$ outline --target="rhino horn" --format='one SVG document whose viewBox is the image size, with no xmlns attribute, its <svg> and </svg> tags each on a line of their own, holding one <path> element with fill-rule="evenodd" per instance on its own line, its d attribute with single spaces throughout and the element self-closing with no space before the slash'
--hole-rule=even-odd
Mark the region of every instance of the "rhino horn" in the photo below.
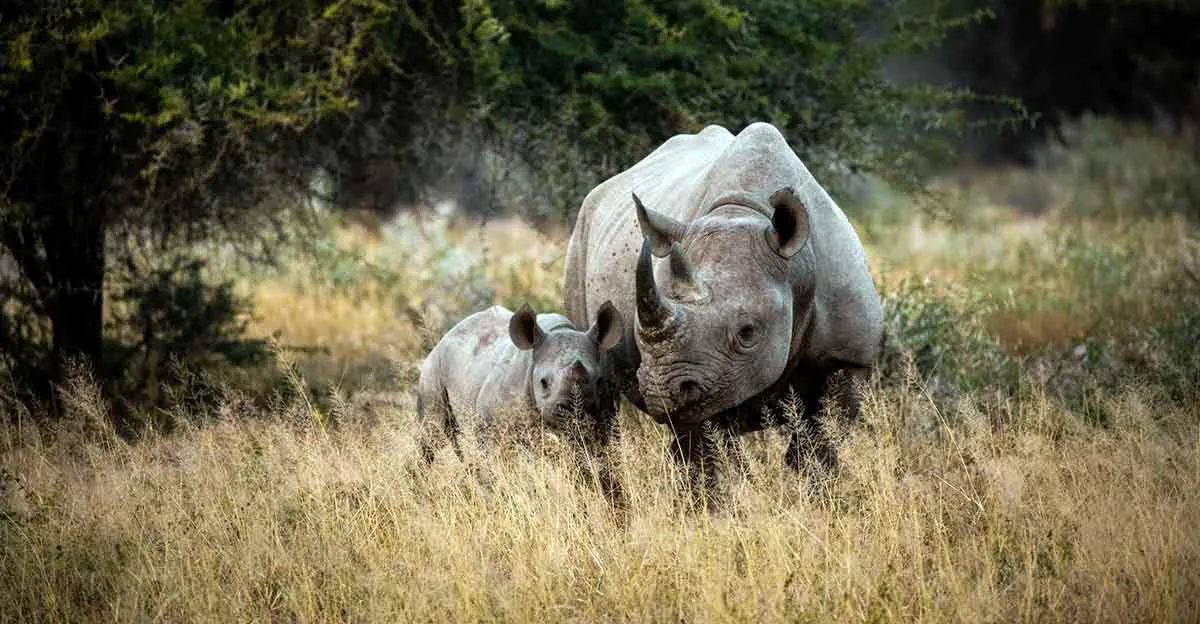
<svg viewBox="0 0 1200 624">
<path fill-rule="evenodd" d="M 693 267 L 677 241 L 671 245 L 669 256 L 669 265 L 672 282 L 671 286 L 677 294 L 684 294 L 688 296 L 700 295 L 700 287 Z"/>
<path fill-rule="evenodd" d="M 651 249 L 654 255 L 661 258 L 667 256 L 672 244 L 683 239 L 687 228 L 686 224 L 680 222 L 662 213 L 646 208 L 639 198 L 636 193 L 632 193 L 641 232 L 651 242 Z"/>
<path fill-rule="evenodd" d="M 649 329 L 660 329 L 673 315 L 672 305 L 662 297 L 655 283 L 651 262 L 651 243 L 649 239 L 644 239 L 642 248 L 640 252 L 635 276 L 637 307 L 637 317 L 641 327 Z"/>
</svg>

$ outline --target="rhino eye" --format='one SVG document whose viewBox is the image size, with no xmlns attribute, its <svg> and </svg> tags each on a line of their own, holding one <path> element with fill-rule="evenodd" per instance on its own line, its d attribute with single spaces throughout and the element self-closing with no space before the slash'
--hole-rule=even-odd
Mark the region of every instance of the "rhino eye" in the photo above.
<svg viewBox="0 0 1200 624">
<path fill-rule="evenodd" d="M 757 327 L 752 324 L 748 323 L 741 326 L 737 333 L 737 339 L 741 346 L 746 347 L 752 346 L 757 341 L 758 335 Z"/>
<path fill-rule="evenodd" d="M 549 382 L 548 377 L 542 376 L 539 381 L 540 386 L 543 391 L 547 391 L 549 388 Z"/>
</svg>

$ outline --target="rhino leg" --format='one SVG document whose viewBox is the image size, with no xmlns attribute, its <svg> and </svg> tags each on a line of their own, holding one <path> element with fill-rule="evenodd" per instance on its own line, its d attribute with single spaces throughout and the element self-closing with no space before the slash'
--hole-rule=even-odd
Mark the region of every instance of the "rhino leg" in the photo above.
<svg viewBox="0 0 1200 624">
<path fill-rule="evenodd" d="M 838 460 L 836 447 L 824 424 L 820 422 L 819 416 L 824 407 L 832 403 L 837 411 L 837 415 L 842 422 L 855 423 L 860 414 L 863 384 L 870 373 L 869 367 L 845 367 L 828 373 L 816 390 L 804 396 L 803 422 L 793 428 L 785 458 L 787 465 L 797 471 L 805 471 L 813 481 L 821 481 L 836 469 Z"/>
<path fill-rule="evenodd" d="M 868 367 L 848 367 L 840 370 L 832 388 L 835 399 L 839 407 L 839 417 L 847 424 L 856 424 L 860 416 L 863 394 L 872 369 Z"/>
<path fill-rule="evenodd" d="M 824 477 L 835 469 L 838 461 L 836 449 L 828 434 L 820 424 L 813 418 L 809 418 L 806 414 L 804 427 L 791 433 L 789 444 L 784 458 L 788 466 L 797 472 L 804 471 L 811 477 Z M 810 466 L 814 462 L 821 472 L 815 474 Z"/>
<path fill-rule="evenodd" d="M 463 455 L 459 441 L 457 424 L 449 407 L 449 400 L 444 388 L 434 389 L 423 388 L 418 392 L 417 405 L 417 412 L 421 430 L 419 434 L 419 447 L 422 463 L 426 466 L 432 464 L 436 452 L 444 442 L 448 438 L 456 454 L 461 462 Z"/>
<path fill-rule="evenodd" d="M 590 443 L 576 445 L 575 468 L 574 472 L 577 479 L 589 487 L 594 488 L 605 498 L 621 523 L 625 523 L 628 516 L 628 504 L 619 473 L 619 464 L 617 456 L 617 433 L 614 428 L 602 437 Z"/>
<path fill-rule="evenodd" d="M 836 467 L 837 461 L 836 447 L 819 419 L 822 408 L 828 395 L 830 376 L 826 376 L 816 389 L 802 396 L 803 406 L 801 422 L 792 423 L 789 443 L 785 456 L 785 460 L 788 466 L 798 472 L 805 472 L 811 479 L 820 480 L 826 476 Z"/>
<path fill-rule="evenodd" d="M 716 423 L 717 418 L 696 425 L 684 426 L 675 425 L 675 441 L 672 446 L 673 454 L 684 474 L 689 492 L 691 509 L 706 509 L 711 512 L 720 509 L 725 501 L 725 493 L 722 489 L 720 470 L 722 451 L 730 440 L 737 442 L 732 433 Z"/>
<path fill-rule="evenodd" d="M 749 462 L 745 449 L 740 436 L 731 432 L 726 437 L 725 451 L 728 460 L 731 464 L 732 468 L 748 478 L 751 477 Z"/>
</svg>

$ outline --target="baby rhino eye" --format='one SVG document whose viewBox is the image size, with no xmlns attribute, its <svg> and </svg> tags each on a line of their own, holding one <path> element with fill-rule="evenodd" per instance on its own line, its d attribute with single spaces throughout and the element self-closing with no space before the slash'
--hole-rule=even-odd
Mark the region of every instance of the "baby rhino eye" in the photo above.
<svg viewBox="0 0 1200 624">
<path fill-rule="evenodd" d="M 539 383 L 542 390 L 545 391 L 549 389 L 549 381 L 548 377 L 544 376 L 540 378 Z"/>
</svg>

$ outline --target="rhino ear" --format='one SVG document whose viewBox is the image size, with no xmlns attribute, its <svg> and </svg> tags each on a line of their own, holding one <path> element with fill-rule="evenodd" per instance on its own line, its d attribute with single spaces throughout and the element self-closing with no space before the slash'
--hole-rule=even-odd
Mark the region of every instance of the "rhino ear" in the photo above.
<svg viewBox="0 0 1200 624">
<path fill-rule="evenodd" d="M 599 347 L 603 351 L 609 350 L 621 340 L 624 334 L 624 327 L 623 316 L 610 301 L 605 301 L 599 308 L 596 321 L 588 331 L 588 335 Z"/>
<path fill-rule="evenodd" d="M 677 221 L 670 217 L 659 212 L 646 208 L 634 192 L 633 198 L 640 227 L 644 237 L 650 241 L 652 253 L 657 257 L 664 257 L 668 255 L 672 243 L 681 241 L 686 231 L 686 225 Z"/>
<path fill-rule="evenodd" d="M 519 310 L 510 318 L 509 331 L 511 341 L 521 350 L 532 350 L 541 344 L 544 334 L 537 323 L 536 312 L 527 304 L 523 304 Z"/>
<path fill-rule="evenodd" d="M 806 206 L 791 187 L 784 187 L 772 194 L 769 201 L 773 209 L 772 226 L 769 238 L 776 253 L 785 258 L 790 258 L 807 243 L 810 233 L 808 211 Z"/>
</svg>

